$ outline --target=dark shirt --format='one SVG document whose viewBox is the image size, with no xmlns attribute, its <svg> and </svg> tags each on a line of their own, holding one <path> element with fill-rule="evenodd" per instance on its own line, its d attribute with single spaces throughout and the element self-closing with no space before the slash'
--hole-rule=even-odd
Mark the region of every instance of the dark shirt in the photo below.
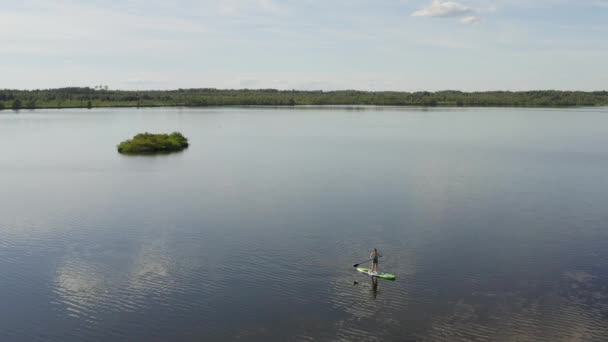
<svg viewBox="0 0 608 342">
<path fill-rule="evenodd" d="M 381 255 L 377 252 L 372 252 L 370 255 L 371 258 L 373 258 L 373 263 L 378 263 L 378 259 Z"/>
</svg>

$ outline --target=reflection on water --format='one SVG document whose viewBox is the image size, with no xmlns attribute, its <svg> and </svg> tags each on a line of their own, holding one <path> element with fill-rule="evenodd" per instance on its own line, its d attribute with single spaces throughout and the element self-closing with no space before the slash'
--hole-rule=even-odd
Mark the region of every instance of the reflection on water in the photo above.
<svg viewBox="0 0 608 342">
<path fill-rule="evenodd" d="M 372 288 L 373 298 L 376 299 L 378 294 L 378 279 L 374 277 L 373 276 L 371 280 L 372 284 Z"/>
<path fill-rule="evenodd" d="M 355 110 L 310 108 L 306 109 L 233 109 L 59 110 L 0 115 L 0 146 L 13 146 L 0 155 L 0 341 L 36 340 L 55 341 L 245 340 L 598 341 L 608 340 L 608 254 L 608 218 L 605 208 L 608 198 L 608 111 L 601 109 L 544 110 L 500 109 L 436 109 L 424 111 L 394 108 Z M 116 143 L 141 131 L 176 131 L 190 137 L 191 148 L 181 154 L 146 158 L 124 158 L 115 152 Z M 372 279 L 351 268 L 375 246 L 384 252 L 380 270 L 398 275 L 395 282 Z"/>
</svg>

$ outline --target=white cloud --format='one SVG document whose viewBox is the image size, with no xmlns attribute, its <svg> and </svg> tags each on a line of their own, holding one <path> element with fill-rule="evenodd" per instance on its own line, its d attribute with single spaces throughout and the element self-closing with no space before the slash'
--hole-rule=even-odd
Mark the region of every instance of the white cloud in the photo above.
<svg viewBox="0 0 608 342">
<path fill-rule="evenodd" d="M 471 8 L 456 2 L 435 0 L 429 6 L 421 9 L 413 13 L 412 16 L 421 17 L 459 17 L 469 15 L 478 11 L 478 10 Z"/>
<path fill-rule="evenodd" d="M 483 11 L 481 9 L 469 7 L 460 3 L 451 1 L 433 0 L 433 2 L 428 6 L 414 12 L 411 16 L 418 17 L 454 18 L 460 18 L 460 22 L 464 24 L 473 24 L 481 21 L 481 17 L 475 15 Z"/>
<path fill-rule="evenodd" d="M 468 16 L 460 19 L 460 22 L 464 24 L 473 24 L 477 23 L 481 21 L 481 17 L 477 16 Z"/>
</svg>

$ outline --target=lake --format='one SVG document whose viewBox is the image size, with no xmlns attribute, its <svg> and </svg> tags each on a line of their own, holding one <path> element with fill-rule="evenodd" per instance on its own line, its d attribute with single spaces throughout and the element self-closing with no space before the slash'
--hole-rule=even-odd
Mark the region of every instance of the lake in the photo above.
<svg viewBox="0 0 608 342">
<path fill-rule="evenodd" d="M 259 341 L 278 340 L 307 341 L 608 341 L 608 108 L 545 109 L 448 108 L 298 107 L 294 108 L 185 108 L 0 111 L 0 340 L 5 341 Z M 115 151 L 117 143 L 141 132 L 182 132 L 191 142 L 185 152 L 158 156 L 122 156 Z M 374 246 L 383 254 L 379 269 L 398 275 L 395 282 L 379 280 L 377 288 L 351 265 L 366 260 Z"/>
</svg>

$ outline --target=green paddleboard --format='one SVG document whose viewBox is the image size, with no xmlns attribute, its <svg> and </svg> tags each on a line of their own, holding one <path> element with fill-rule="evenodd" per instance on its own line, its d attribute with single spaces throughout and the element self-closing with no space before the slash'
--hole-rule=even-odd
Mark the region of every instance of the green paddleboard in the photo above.
<svg viewBox="0 0 608 342">
<path fill-rule="evenodd" d="M 396 276 L 392 274 L 384 273 L 372 273 L 369 268 L 359 267 L 358 266 L 357 270 L 362 273 L 366 274 L 370 276 L 375 277 L 386 280 L 390 280 L 392 281 L 396 280 Z"/>
</svg>

